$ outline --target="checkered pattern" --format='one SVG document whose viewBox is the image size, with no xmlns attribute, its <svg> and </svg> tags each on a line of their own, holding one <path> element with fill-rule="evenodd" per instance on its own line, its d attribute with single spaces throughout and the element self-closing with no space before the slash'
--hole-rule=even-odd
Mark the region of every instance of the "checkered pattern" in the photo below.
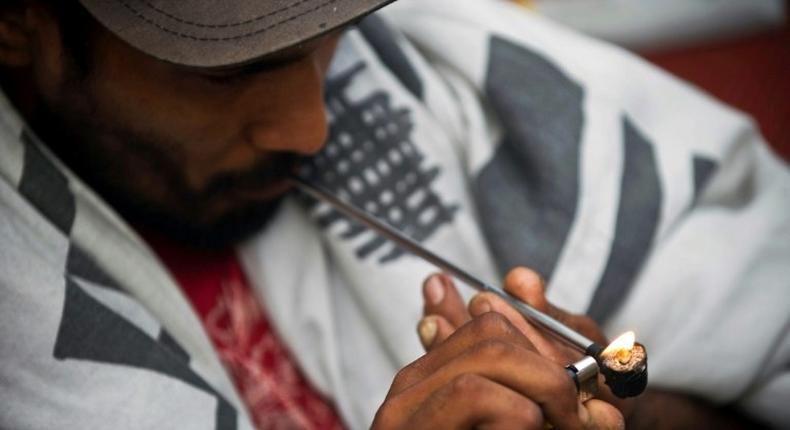
<svg viewBox="0 0 790 430">
<path fill-rule="evenodd" d="M 423 156 L 412 141 L 411 134 L 413 127 L 408 109 L 394 109 L 386 92 L 375 92 L 356 104 L 345 93 L 355 76 L 365 68 L 365 64 L 359 64 L 340 75 L 332 78 L 327 85 L 328 98 L 327 103 L 331 119 L 330 135 L 325 149 L 303 168 L 302 175 L 309 181 L 315 182 L 354 205 L 381 219 L 421 243 L 443 225 L 451 222 L 458 206 L 444 204 L 430 185 L 440 173 L 439 167 L 422 168 Z M 403 254 L 403 250 L 391 244 L 383 237 L 371 234 L 371 238 L 356 248 L 356 255 L 363 260 L 383 247 L 389 248 L 378 260 L 382 263 L 391 262 Z M 349 226 L 340 236 L 346 240 L 367 232 L 367 228 L 354 221 L 348 220 Z M 318 223 L 325 228 L 346 217 L 332 210 L 318 217 Z"/>
</svg>

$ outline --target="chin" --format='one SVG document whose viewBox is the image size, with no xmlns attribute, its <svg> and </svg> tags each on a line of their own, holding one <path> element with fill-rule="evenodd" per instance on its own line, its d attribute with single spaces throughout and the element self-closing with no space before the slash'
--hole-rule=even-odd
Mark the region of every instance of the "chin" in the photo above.
<svg viewBox="0 0 790 430">
<path fill-rule="evenodd" d="M 280 206 L 284 197 L 284 192 L 279 195 L 266 200 L 260 200 L 229 209 L 220 214 L 199 221 L 188 213 L 183 213 L 178 215 L 148 206 L 126 205 L 121 212 L 128 222 L 133 225 L 192 248 L 208 250 L 219 250 L 237 245 L 249 239 L 258 233 L 266 226 L 276 213 Z M 199 209 L 192 213 L 200 213 Z"/>
</svg>

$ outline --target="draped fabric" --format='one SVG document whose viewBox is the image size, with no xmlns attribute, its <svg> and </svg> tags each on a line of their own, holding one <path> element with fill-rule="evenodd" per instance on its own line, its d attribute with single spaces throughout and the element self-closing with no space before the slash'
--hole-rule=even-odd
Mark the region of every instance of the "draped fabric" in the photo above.
<svg viewBox="0 0 790 430">
<path fill-rule="evenodd" d="M 757 418 L 780 426 L 790 421 L 783 399 L 790 395 L 790 305 L 787 280 L 790 276 L 790 173 L 769 150 L 749 119 L 621 50 L 577 35 L 504 2 L 472 0 L 402 0 L 345 34 L 327 78 L 327 110 L 331 125 L 329 142 L 302 174 L 406 232 L 429 248 L 491 283 L 513 265 L 532 265 L 549 280 L 548 298 L 572 312 L 590 312 L 610 336 L 632 328 L 650 351 L 651 386 L 695 394 L 717 404 L 734 404 Z M 113 428 L 252 428 L 252 424 L 197 317 L 169 275 L 148 248 L 103 201 L 47 151 L 4 98 L 0 102 L 0 428 L 100 428 L 112 420 Z M 414 329 L 421 312 L 420 283 L 434 268 L 311 200 L 294 194 L 265 229 L 239 249 L 245 272 L 278 332 L 316 390 L 333 402 L 349 428 L 367 428 L 396 371 L 422 353 Z M 710 357 L 727 357 L 711 368 Z"/>
</svg>

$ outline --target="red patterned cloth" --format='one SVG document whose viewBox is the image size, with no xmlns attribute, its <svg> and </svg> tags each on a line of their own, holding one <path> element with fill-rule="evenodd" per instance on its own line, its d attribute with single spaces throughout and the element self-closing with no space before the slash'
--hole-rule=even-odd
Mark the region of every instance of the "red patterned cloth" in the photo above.
<svg viewBox="0 0 790 430">
<path fill-rule="evenodd" d="M 214 253 L 198 253 L 178 247 L 161 239 L 147 235 L 148 241 L 166 264 L 191 301 L 227 370 L 231 375 L 256 427 L 260 429 L 343 429 L 342 424 L 333 408 L 305 379 L 271 325 L 264 310 L 251 289 L 234 252 Z"/>
</svg>

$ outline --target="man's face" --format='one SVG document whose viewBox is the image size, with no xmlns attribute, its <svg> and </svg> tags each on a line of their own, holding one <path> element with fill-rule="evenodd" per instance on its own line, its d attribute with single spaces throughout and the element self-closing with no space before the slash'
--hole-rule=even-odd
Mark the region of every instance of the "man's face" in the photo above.
<svg viewBox="0 0 790 430">
<path fill-rule="evenodd" d="M 104 30 L 98 31 L 87 68 L 82 74 L 68 59 L 67 49 L 59 71 L 38 72 L 41 89 L 32 125 L 61 158 L 132 223 L 173 235 L 178 239 L 206 246 L 217 246 L 238 241 L 261 228 L 288 187 L 286 178 L 295 168 L 301 156 L 313 154 L 323 146 L 327 132 L 322 83 L 339 37 L 336 33 L 271 56 L 242 69 L 219 71 L 193 70 L 159 61 L 134 49 Z"/>
</svg>

